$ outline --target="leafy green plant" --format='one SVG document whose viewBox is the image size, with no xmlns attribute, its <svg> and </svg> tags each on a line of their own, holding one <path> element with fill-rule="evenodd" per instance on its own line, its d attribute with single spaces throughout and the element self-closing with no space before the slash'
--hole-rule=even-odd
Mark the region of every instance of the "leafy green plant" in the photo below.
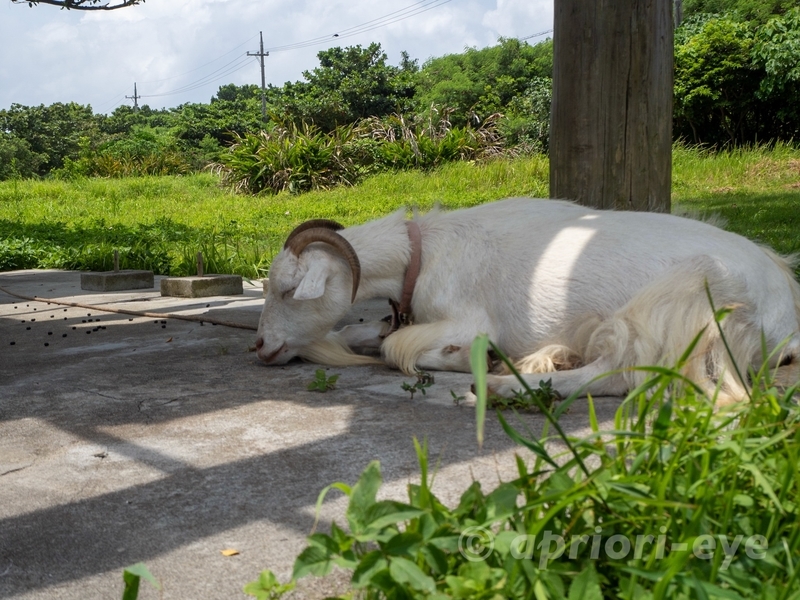
<svg viewBox="0 0 800 600">
<path fill-rule="evenodd" d="M 333 522 L 330 534 L 313 533 L 305 550 L 296 558 L 292 581 L 308 575 L 324 576 L 336 566 L 352 571 L 351 589 L 365 599 L 524 598 L 800 598 L 800 529 L 797 522 L 800 515 L 800 411 L 793 399 L 799 386 L 780 391 L 773 384 L 767 366 L 752 374 L 752 399 L 728 411 L 719 411 L 701 389 L 679 372 L 699 339 L 699 335 L 674 367 L 637 367 L 651 376 L 618 407 L 612 430 L 601 430 L 591 397 L 587 399 L 591 434 L 578 439 L 566 435 L 557 420 L 578 397 L 574 394 L 552 409 L 520 379 L 520 383 L 550 423 L 540 438 L 520 432 L 499 411 L 496 415 L 507 435 L 533 458 L 517 457 L 518 476 L 486 495 L 477 481 L 468 486 L 456 508 L 447 508 L 432 493 L 426 444 L 414 441 L 420 468 L 420 483 L 409 485 L 407 503 L 376 499 L 381 482 L 380 464 L 371 462 L 354 486 L 336 482 L 320 492 L 317 509 L 333 488 L 349 497 L 345 529 Z M 478 421 L 486 404 L 485 380 L 477 368 Z M 478 337 L 471 353 L 486 364 L 487 338 Z M 564 450 L 548 450 L 547 441 L 556 441 Z M 715 312 L 718 321 L 726 311 Z"/>
<path fill-rule="evenodd" d="M 284 594 L 293 590 L 296 584 L 292 581 L 286 584 L 281 584 L 271 571 L 265 570 L 260 574 L 259 579 L 246 585 L 243 590 L 245 594 L 256 597 L 259 600 L 275 600 L 281 598 Z"/>
<path fill-rule="evenodd" d="M 404 391 L 409 392 L 412 400 L 416 392 L 421 392 L 423 396 L 426 395 L 426 389 L 435 383 L 434 375 L 424 371 L 418 371 L 416 374 L 416 381 L 412 384 L 405 382 L 401 383 L 401 387 Z"/>
<path fill-rule="evenodd" d="M 554 405 L 561 397 L 552 387 L 551 379 L 546 381 L 540 381 L 539 388 L 518 392 L 512 397 L 508 398 L 495 395 L 489 395 L 486 400 L 488 408 L 494 408 L 502 410 L 514 409 L 519 410 L 527 410 L 538 409 L 541 405 L 549 409 L 553 409 Z"/>
<path fill-rule="evenodd" d="M 308 384 L 307 389 L 310 391 L 326 392 L 335 389 L 336 383 L 341 375 L 337 374 L 328 377 L 324 369 L 317 369 L 315 373 L 315 378 Z"/>
</svg>

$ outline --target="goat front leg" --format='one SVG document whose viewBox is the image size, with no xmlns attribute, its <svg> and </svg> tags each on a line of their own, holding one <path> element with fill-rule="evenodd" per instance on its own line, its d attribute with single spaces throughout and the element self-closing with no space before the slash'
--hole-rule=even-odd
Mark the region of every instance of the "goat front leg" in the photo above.
<svg viewBox="0 0 800 600">
<path fill-rule="evenodd" d="M 418 370 L 431 370 L 465 372 L 470 372 L 470 346 L 478 331 L 465 330 L 465 326 L 445 321 L 426 324 L 417 324 L 402 328 L 385 338 L 381 349 L 384 360 L 389 366 L 399 369 L 408 375 Z"/>
<path fill-rule="evenodd" d="M 377 321 L 348 325 L 337 331 L 336 333 L 343 342 L 352 349 L 367 348 L 376 349 L 380 348 L 391 326 L 389 322 L 381 320 Z"/>
</svg>

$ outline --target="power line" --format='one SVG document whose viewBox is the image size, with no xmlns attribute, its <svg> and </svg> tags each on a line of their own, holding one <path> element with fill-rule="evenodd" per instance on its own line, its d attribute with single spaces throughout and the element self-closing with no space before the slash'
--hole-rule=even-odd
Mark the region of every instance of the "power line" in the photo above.
<svg viewBox="0 0 800 600">
<path fill-rule="evenodd" d="M 242 43 L 229 51 L 208 62 L 201 65 L 195 68 L 180 74 L 156 80 L 144 81 L 145 84 L 159 83 L 187 75 L 203 68 L 215 62 L 232 53 L 252 41 L 257 36 L 253 35 Z"/>
<path fill-rule="evenodd" d="M 250 63 L 249 58 L 245 53 L 230 62 L 200 79 L 175 89 L 169 91 L 156 94 L 145 95 L 141 96 L 147 98 L 167 96 L 191 91 L 220 80 L 234 73 Z M 215 78 L 214 74 L 218 74 Z"/>
<path fill-rule="evenodd" d="M 551 33 L 555 30 L 552 29 L 547 29 L 549 30 L 542 31 L 525 37 L 517 38 L 519 41 L 523 41 L 534 38 L 539 37 L 546 34 Z"/>
<path fill-rule="evenodd" d="M 279 52 L 309 47 L 330 42 L 332 38 L 345 38 L 364 33 L 413 17 L 448 3 L 453 0 L 424 0 L 388 14 L 355 26 L 315 38 L 290 44 L 267 48 L 271 52 Z"/>
<path fill-rule="evenodd" d="M 264 50 L 263 45 L 260 50 L 267 55 L 271 52 L 279 52 L 297 49 L 328 43 L 333 39 L 345 38 L 364 33 L 413 17 L 448 3 L 453 0 L 421 0 L 415 3 L 382 16 L 342 30 L 338 32 L 283 46 L 278 46 Z M 169 91 L 156 94 L 142 95 L 141 98 L 150 98 L 167 96 L 192 91 L 228 76 L 246 66 L 247 62 L 239 62 L 242 58 L 255 54 L 248 53 L 240 56 L 200 79 Z M 203 66 L 213 63 L 252 40 L 254 36 L 227 53 Z M 176 76 L 144 83 L 154 83 L 180 77 Z M 202 68 L 202 66 L 187 72 L 192 72 Z M 212 78 L 213 75 L 222 71 L 220 75 Z"/>
</svg>

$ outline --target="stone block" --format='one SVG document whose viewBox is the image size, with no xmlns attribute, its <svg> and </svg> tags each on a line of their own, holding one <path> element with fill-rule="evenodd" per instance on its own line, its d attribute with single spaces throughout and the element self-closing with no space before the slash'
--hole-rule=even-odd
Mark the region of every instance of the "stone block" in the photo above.
<svg viewBox="0 0 800 600">
<path fill-rule="evenodd" d="M 242 277 L 238 275 L 215 274 L 201 276 L 179 277 L 170 277 L 162 278 L 160 284 L 161 296 L 194 298 L 214 296 L 241 295 L 243 291 Z"/>
<path fill-rule="evenodd" d="M 85 272 L 81 273 L 81 289 L 84 290 L 104 292 L 119 291 L 137 289 L 149 289 L 154 287 L 154 275 L 152 271 L 136 270 L 121 270 L 117 271 L 97 272 Z"/>
</svg>

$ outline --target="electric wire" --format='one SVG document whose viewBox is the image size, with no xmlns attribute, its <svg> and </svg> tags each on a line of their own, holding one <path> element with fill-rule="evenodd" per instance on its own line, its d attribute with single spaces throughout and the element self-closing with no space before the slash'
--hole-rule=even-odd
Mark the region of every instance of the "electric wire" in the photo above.
<svg viewBox="0 0 800 600">
<path fill-rule="evenodd" d="M 266 51 L 277 52 L 304 48 L 328 42 L 332 39 L 345 38 L 374 30 L 406 19 L 428 11 L 448 3 L 453 0 L 423 0 L 383 16 L 352 27 L 347 28 L 322 36 L 299 42 L 267 48 Z"/>
<path fill-rule="evenodd" d="M 225 78 L 234 73 L 242 69 L 250 63 L 250 58 L 246 55 L 242 55 L 211 73 L 200 79 L 175 89 L 160 93 L 154 94 L 141 95 L 140 97 L 145 98 L 162 97 L 192 91 Z"/>
<path fill-rule="evenodd" d="M 382 16 L 342 30 L 336 33 L 282 46 L 276 46 L 265 50 L 265 52 L 280 52 L 304 48 L 329 42 L 333 39 L 345 38 L 364 33 L 413 17 L 448 3 L 453 0 L 420 0 L 420 1 Z M 200 79 L 169 91 L 153 94 L 142 94 L 140 98 L 151 98 L 168 96 L 192 91 L 224 78 L 247 66 L 247 62 L 240 59 L 249 57 L 245 54 L 238 57 Z M 229 54 L 252 40 L 254 36 L 222 56 Z M 152 83 L 166 80 L 170 78 L 141 83 Z M 219 58 L 208 62 L 204 66 L 216 62 Z M 199 70 L 201 66 L 188 72 Z"/>
<path fill-rule="evenodd" d="M 552 29 L 548 29 L 548 30 L 543 31 L 524 37 L 516 38 L 520 41 L 523 41 L 534 38 L 539 37 L 546 34 L 551 33 L 555 30 Z"/>
</svg>

